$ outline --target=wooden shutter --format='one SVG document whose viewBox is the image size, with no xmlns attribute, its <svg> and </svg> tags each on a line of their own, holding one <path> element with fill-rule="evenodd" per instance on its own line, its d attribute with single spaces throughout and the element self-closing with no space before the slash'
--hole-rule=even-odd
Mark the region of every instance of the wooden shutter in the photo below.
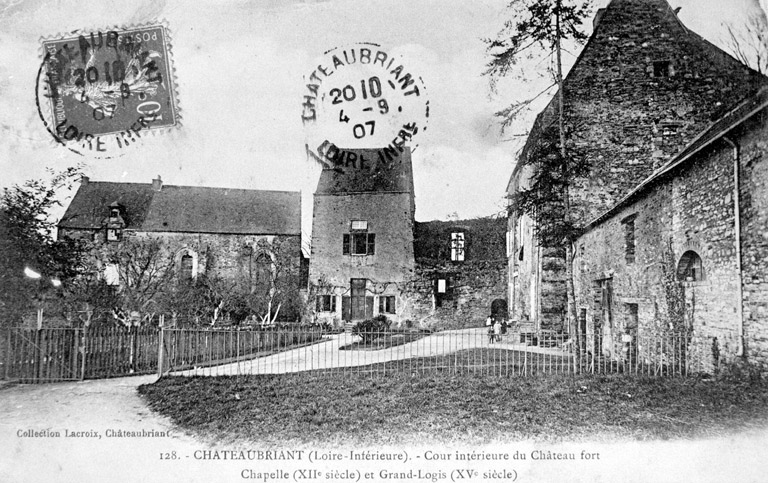
<svg viewBox="0 0 768 483">
<path fill-rule="evenodd" d="M 370 255 L 375 254 L 375 234 L 370 234 L 370 232 L 367 236 L 367 254 Z"/>
<path fill-rule="evenodd" d="M 345 321 L 351 321 L 351 298 L 348 296 L 342 296 L 342 319 Z"/>
<path fill-rule="evenodd" d="M 350 253 L 350 235 L 348 234 L 343 234 L 343 255 L 349 255 Z"/>
<path fill-rule="evenodd" d="M 336 296 L 334 295 L 330 295 L 330 311 L 335 313 L 336 311 Z"/>
<path fill-rule="evenodd" d="M 320 295 L 316 296 L 316 311 L 318 312 L 322 311 L 322 296 L 318 296 Z"/>
</svg>

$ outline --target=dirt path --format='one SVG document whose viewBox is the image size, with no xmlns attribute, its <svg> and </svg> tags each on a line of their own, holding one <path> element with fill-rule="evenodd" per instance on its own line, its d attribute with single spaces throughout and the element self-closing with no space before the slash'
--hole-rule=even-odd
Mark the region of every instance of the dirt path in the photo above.
<svg viewBox="0 0 768 483">
<path fill-rule="evenodd" d="M 169 421 L 151 412 L 137 393 L 138 385 L 155 382 L 156 376 L 133 377 L 91 381 L 29 385 L 12 385 L 0 389 L 0 446 L 3 450 L 0 456 L 0 482 L 108 481 L 135 482 L 174 481 L 159 477 L 158 466 L 178 464 L 172 461 L 160 461 L 160 453 L 176 450 L 178 454 L 193 455 L 195 450 L 208 447 L 173 429 Z M 94 437 L 68 437 L 66 432 L 86 432 Z M 140 433 L 124 437 L 115 436 L 120 430 Z M 153 432 L 170 434 L 164 437 L 150 437 Z"/>
</svg>

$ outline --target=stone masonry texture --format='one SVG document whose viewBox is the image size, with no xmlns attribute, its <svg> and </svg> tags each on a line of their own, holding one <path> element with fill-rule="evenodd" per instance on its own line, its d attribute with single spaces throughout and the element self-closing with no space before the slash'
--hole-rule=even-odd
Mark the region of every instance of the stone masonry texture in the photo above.
<svg viewBox="0 0 768 483">
<path fill-rule="evenodd" d="M 678 152 L 713 120 L 766 83 L 766 78 L 751 70 L 686 28 L 679 20 L 665 0 L 614 0 L 609 4 L 589 41 L 565 80 L 564 95 L 568 152 L 587 161 L 591 167 L 588 175 L 574 180 L 570 192 L 574 221 L 584 225 L 605 211 Z M 541 328 L 561 329 L 565 314 L 564 261 L 559 263 L 553 259 L 562 258 L 563 250 L 542 257 L 531 269 L 510 263 L 510 273 L 516 272 L 519 286 L 538 285 L 538 307 L 528 307 L 526 312 L 512 306 L 511 312 L 519 317 L 539 320 Z M 556 103 L 554 99 L 537 119 L 510 182 L 510 194 L 525 188 L 530 171 L 524 167 L 527 157 L 556 118 Z M 536 242 L 525 232 L 514 248 L 535 246 Z M 508 230 L 516 234 L 519 218 L 526 215 L 512 212 Z M 515 304 L 525 298 L 518 295 Z"/>
</svg>

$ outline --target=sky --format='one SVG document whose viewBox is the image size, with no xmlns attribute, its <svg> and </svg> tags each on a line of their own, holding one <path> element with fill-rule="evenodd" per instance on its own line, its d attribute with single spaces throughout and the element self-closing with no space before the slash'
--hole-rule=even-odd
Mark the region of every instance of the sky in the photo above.
<svg viewBox="0 0 768 483">
<path fill-rule="evenodd" d="M 497 93 L 490 92 L 487 78 L 481 75 L 487 60 L 482 39 L 495 36 L 506 17 L 508 0 L 411 0 L 333 1 L 291 0 L 182 2 L 174 0 L 102 1 L 64 0 L 0 1 L 0 187 L 46 176 L 45 168 L 60 170 L 79 163 L 92 180 L 146 182 L 160 174 L 166 184 L 303 191 L 304 232 L 311 230 L 311 198 L 320 172 L 317 164 L 307 159 L 304 146 L 307 134 L 301 119 L 306 80 L 327 50 L 371 41 L 402 60 L 423 82 L 430 108 L 429 129 L 418 134 L 413 155 L 417 221 L 491 215 L 503 211 L 506 185 L 524 134 L 547 99 L 543 97 L 528 115 L 502 134 L 493 113 L 514 101 L 524 99 L 537 89 L 545 63 L 538 61 L 525 66 L 534 81 L 527 84 L 510 79 L 500 85 Z M 41 38 L 54 38 L 78 29 L 102 29 L 150 24 L 163 20 L 171 35 L 172 62 L 181 116 L 181 126 L 148 136 L 110 159 L 79 155 L 55 143 L 40 119 L 35 103 L 36 76 L 42 61 Z M 669 0 L 673 7 L 682 7 L 680 17 L 687 26 L 720 46 L 724 43 L 724 23 L 742 25 L 767 0 Z"/>
</svg>

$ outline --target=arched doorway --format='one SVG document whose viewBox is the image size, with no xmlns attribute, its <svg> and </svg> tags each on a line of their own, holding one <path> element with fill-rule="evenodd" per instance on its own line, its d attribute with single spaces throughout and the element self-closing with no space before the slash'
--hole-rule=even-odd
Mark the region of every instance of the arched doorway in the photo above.
<svg viewBox="0 0 768 483">
<path fill-rule="evenodd" d="M 494 299 L 491 304 L 491 317 L 494 319 L 506 319 L 508 315 L 508 307 L 506 299 Z"/>
</svg>

